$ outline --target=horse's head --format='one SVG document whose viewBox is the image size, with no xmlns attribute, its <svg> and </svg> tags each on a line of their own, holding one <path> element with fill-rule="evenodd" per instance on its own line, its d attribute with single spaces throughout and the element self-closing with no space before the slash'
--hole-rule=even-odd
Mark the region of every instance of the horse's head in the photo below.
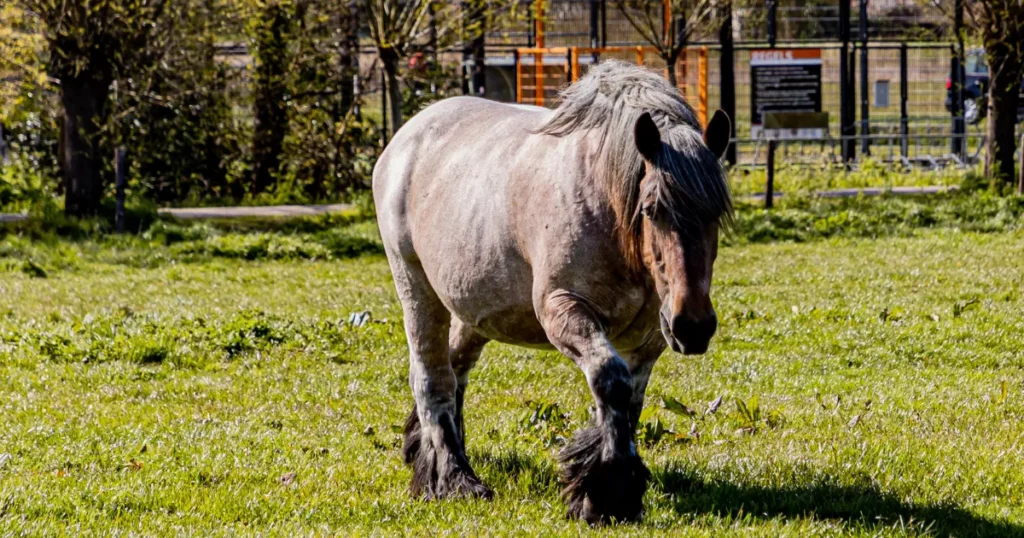
<svg viewBox="0 0 1024 538">
<path fill-rule="evenodd" d="M 675 127 L 663 136 L 649 114 L 643 113 L 635 124 L 636 145 L 644 159 L 644 178 L 640 181 L 637 203 L 642 216 L 642 248 L 643 264 L 649 272 L 661 301 L 660 317 L 662 332 L 668 344 L 674 351 L 686 354 L 705 353 L 717 326 L 716 313 L 710 297 L 713 265 L 717 255 L 720 224 L 732 212 L 728 192 L 718 160 L 728 146 L 731 126 L 726 114 L 718 110 L 707 127 L 702 140 L 696 130 L 688 126 Z"/>
</svg>

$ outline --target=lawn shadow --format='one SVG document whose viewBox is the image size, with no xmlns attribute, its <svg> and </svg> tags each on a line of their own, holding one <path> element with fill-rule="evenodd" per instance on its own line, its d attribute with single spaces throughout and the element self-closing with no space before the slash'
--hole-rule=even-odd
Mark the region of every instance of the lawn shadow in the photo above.
<svg viewBox="0 0 1024 538">
<path fill-rule="evenodd" d="M 550 458 L 537 458 L 525 453 L 513 449 L 494 452 L 482 452 L 470 451 L 470 460 L 475 469 L 489 486 L 497 488 L 504 485 L 499 480 L 516 488 L 524 488 L 529 495 L 541 495 L 559 492 L 560 488 L 557 471 Z"/>
<path fill-rule="evenodd" d="M 958 536 L 999 537 L 1024 536 L 1024 526 L 1005 521 L 987 519 L 954 504 L 909 504 L 892 495 L 867 485 L 859 486 L 821 484 L 774 487 L 748 486 L 719 481 L 708 481 L 685 470 L 671 467 L 653 471 L 653 488 L 671 496 L 672 508 L 679 514 L 710 514 L 718 517 L 797 518 L 838 521 L 847 526 L 879 530 L 901 525 L 938 536 Z"/>
</svg>

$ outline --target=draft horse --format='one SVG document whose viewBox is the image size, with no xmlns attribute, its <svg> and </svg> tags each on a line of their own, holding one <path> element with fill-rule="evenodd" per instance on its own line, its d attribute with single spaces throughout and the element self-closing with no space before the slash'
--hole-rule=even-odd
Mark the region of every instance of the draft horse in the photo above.
<svg viewBox="0 0 1024 538">
<path fill-rule="evenodd" d="M 619 62 L 604 62 L 566 90 L 556 111 L 459 96 L 436 103 L 410 120 L 396 135 L 374 168 L 373 189 L 379 227 L 403 311 L 410 356 L 409 378 L 415 405 L 405 426 L 404 458 L 413 467 L 411 494 L 428 499 L 469 496 L 491 498 L 492 493 L 475 474 L 466 455 L 463 403 L 470 372 L 488 341 L 559 350 L 583 370 L 597 409 L 590 426 L 578 432 L 561 453 L 563 493 L 571 515 L 592 523 L 638 519 L 649 476 L 635 446 L 635 432 L 651 370 L 666 346 L 686 354 L 704 354 L 718 323 L 709 294 L 720 229 L 732 219 L 732 202 L 719 159 L 729 143 L 730 119 L 719 110 L 704 130 L 677 90 L 654 71 Z"/>
</svg>

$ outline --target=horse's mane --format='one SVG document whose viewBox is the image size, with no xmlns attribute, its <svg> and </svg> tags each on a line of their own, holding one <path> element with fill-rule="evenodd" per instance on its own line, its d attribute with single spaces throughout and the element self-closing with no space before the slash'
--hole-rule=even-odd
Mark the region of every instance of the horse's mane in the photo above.
<svg viewBox="0 0 1024 538">
<path fill-rule="evenodd" d="M 678 230 L 689 234 L 713 223 L 728 225 L 732 218 L 732 204 L 724 172 L 716 157 L 703 142 L 702 129 L 696 116 L 677 90 L 656 72 L 619 61 L 606 61 L 592 68 L 587 75 L 563 91 L 561 104 L 538 132 L 560 137 L 585 130 L 596 133 L 598 140 L 594 177 L 605 189 L 616 218 L 616 233 L 624 256 L 633 270 L 642 267 L 642 234 L 640 201 L 650 196 L 656 200 L 663 215 L 670 217 Z M 649 113 L 659 128 L 663 145 L 654 163 L 657 172 L 641 194 L 640 183 L 644 176 L 644 162 L 636 146 L 634 132 L 636 121 L 645 112 Z"/>
</svg>

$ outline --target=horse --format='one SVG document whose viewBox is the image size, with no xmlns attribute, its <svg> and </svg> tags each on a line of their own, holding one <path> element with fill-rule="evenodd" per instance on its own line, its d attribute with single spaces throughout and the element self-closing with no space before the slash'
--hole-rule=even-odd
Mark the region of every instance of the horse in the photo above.
<svg viewBox="0 0 1024 538">
<path fill-rule="evenodd" d="M 596 406 L 590 424 L 575 434 L 560 453 L 562 492 L 570 516 L 593 524 L 639 519 L 650 474 L 636 450 L 635 433 L 651 370 L 666 348 L 686 354 L 705 353 L 718 324 L 710 290 L 720 231 L 732 222 L 732 202 L 720 158 L 729 143 L 730 119 L 719 109 L 704 130 L 678 91 L 654 70 L 607 60 L 565 90 L 557 109 L 498 103 L 474 97 L 451 97 L 427 107 L 399 130 L 374 167 L 372 188 L 379 229 L 402 309 L 409 352 L 409 380 L 415 404 L 405 424 L 403 456 L 412 469 L 410 493 L 418 498 L 492 497 L 493 492 L 478 479 L 466 455 L 464 403 L 470 372 L 489 341 L 559 351 L 574 362 L 585 376 Z"/>
</svg>

